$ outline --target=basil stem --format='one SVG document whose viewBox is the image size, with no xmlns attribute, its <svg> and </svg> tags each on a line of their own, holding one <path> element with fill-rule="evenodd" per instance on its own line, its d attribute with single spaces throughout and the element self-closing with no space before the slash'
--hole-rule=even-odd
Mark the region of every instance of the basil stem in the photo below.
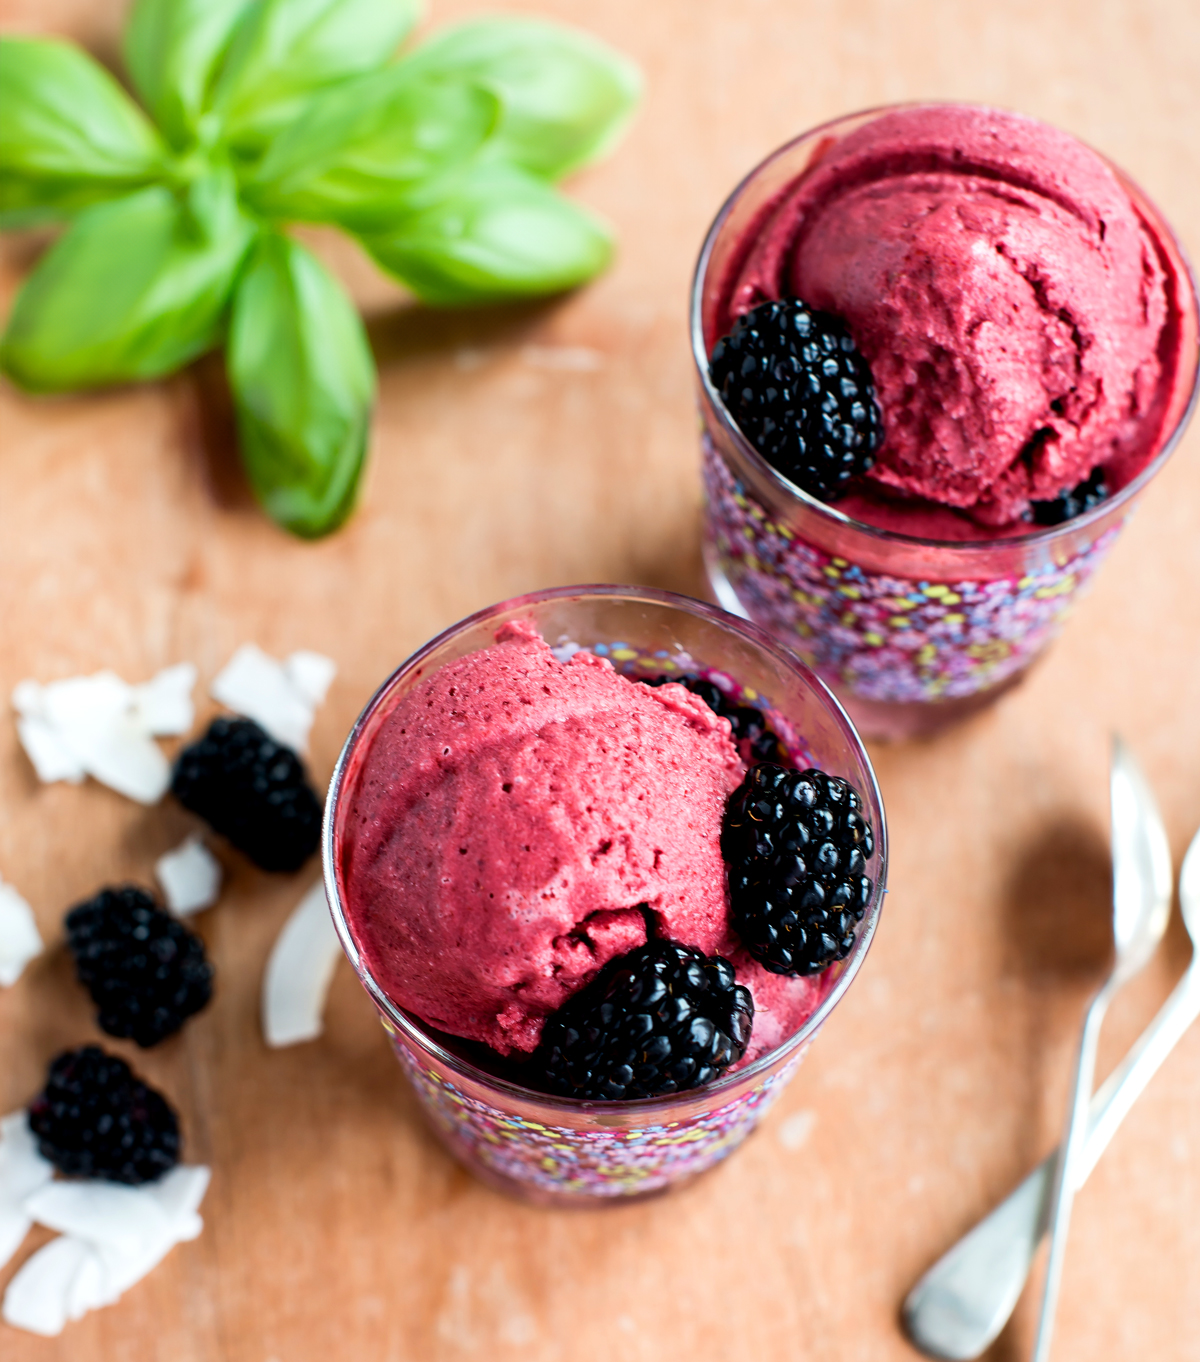
<svg viewBox="0 0 1200 1362">
<path fill-rule="evenodd" d="M 338 527 L 353 508 L 360 471 L 365 456 L 376 373 L 361 319 L 340 286 L 312 254 L 283 234 L 264 233 L 241 278 L 234 301 L 227 350 L 227 370 L 236 405 L 244 465 L 256 495 L 272 519 L 299 536 L 318 537 Z"/>
<path fill-rule="evenodd" d="M 43 256 L 17 296 L 0 353 L 4 368 L 25 388 L 35 391 L 55 391 L 152 378 L 167 374 L 219 342 L 235 275 L 255 232 L 238 206 L 228 172 L 199 180 L 184 197 L 160 185 L 85 210 Z"/>
<path fill-rule="evenodd" d="M 82 50 L 62 42 L 32 38 L 0 38 L 0 227 L 10 227 L 62 213 L 68 213 L 141 185 L 160 172 L 165 150 L 153 127 L 112 77 Z"/>
</svg>

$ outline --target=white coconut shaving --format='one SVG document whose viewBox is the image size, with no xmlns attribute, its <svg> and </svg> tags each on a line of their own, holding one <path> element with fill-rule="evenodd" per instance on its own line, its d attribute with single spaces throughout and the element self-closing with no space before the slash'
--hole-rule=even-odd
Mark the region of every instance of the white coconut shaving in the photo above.
<svg viewBox="0 0 1200 1362">
<path fill-rule="evenodd" d="M 79 1318 L 100 1301 L 102 1270 L 94 1250 L 84 1241 L 61 1235 L 31 1256 L 15 1275 L 5 1293 L 1 1316 L 9 1325 L 48 1337 L 60 1334 L 68 1320 Z"/>
<path fill-rule="evenodd" d="M 19 682 L 12 693 L 11 702 L 18 715 L 16 722 L 19 739 L 41 781 L 47 783 L 63 780 L 79 784 L 87 774 L 82 762 L 52 725 L 44 712 L 43 688 L 33 679 Z"/>
<path fill-rule="evenodd" d="M 305 698 L 314 710 L 323 703 L 337 672 L 336 664 L 331 658 L 311 650 L 298 650 L 287 657 L 282 665 L 291 684 L 299 694 Z"/>
<path fill-rule="evenodd" d="M 0 1119 L 0 1269 L 4 1266 L 20 1246 L 33 1221 L 24 1203 L 53 1177 L 53 1165 L 41 1155 L 28 1124 L 27 1113 L 23 1110 Z"/>
<path fill-rule="evenodd" d="M 60 1232 L 60 1236 L 31 1256 L 12 1279 L 5 1294 L 2 1314 L 7 1323 L 48 1337 L 60 1333 L 67 1322 L 116 1301 L 124 1291 L 148 1274 L 176 1244 L 196 1238 L 204 1226 L 198 1211 L 209 1183 L 210 1169 L 200 1166 L 177 1167 L 158 1182 L 134 1188 L 96 1180 L 46 1182 L 26 1197 L 22 1207 L 31 1219 Z"/>
<path fill-rule="evenodd" d="M 106 1243 L 120 1250 L 134 1249 L 144 1242 L 162 1238 L 170 1228 L 167 1215 L 156 1199 L 146 1195 L 143 1188 L 96 1179 L 75 1181 L 51 1181 L 26 1199 L 25 1208 L 36 1222 L 50 1229 L 94 1243 Z"/>
<path fill-rule="evenodd" d="M 164 900 L 169 911 L 178 917 L 185 918 L 212 905 L 218 900 L 222 879 L 222 867 L 198 835 L 192 834 L 176 848 L 160 857 L 155 863 L 155 875 L 163 892 Z"/>
<path fill-rule="evenodd" d="M 322 1033 L 324 1005 L 337 961 L 341 954 L 341 946 L 331 919 L 323 884 L 319 882 L 306 893 L 288 919 L 273 946 L 264 977 L 261 1010 L 264 1035 L 268 1046 L 279 1048 L 314 1039 Z"/>
<path fill-rule="evenodd" d="M 166 668 L 142 685 L 130 685 L 110 670 L 41 685 L 32 679 L 19 682 L 12 695 L 20 741 L 43 782 L 65 780 L 78 784 L 87 774 L 138 802 L 153 804 L 165 793 L 170 781 L 169 764 L 153 737 L 176 735 L 187 731 L 195 720 L 191 696 L 197 671 L 189 662 Z"/>
<path fill-rule="evenodd" d="M 41 953 L 44 946 L 30 905 L 14 887 L 0 880 L 0 986 L 12 986 L 21 975 L 27 963 Z"/>
<path fill-rule="evenodd" d="M 298 752 L 305 752 L 316 709 L 323 701 L 336 672 L 336 664 L 329 658 L 311 651 L 297 651 L 280 663 L 252 643 L 241 646 L 210 686 L 212 696 L 228 708 L 255 721 L 273 738 Z"/>
<path fill-rule="evenodd" d="M 179 663 L 161 670 L 149 682 L 133 687 L 133 716 L 145 730 L 155 736 L 177 736 L 186 733 L 194 724 L 195 714 L 192 694 L 197 678 L 197 669 L 192 663 Z"/>
</svg>

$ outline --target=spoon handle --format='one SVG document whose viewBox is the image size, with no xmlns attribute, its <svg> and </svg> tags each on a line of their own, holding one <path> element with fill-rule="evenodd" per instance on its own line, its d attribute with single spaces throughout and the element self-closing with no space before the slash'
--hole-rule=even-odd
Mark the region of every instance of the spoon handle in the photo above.
<svg viewBox="0 0 1200 1362">
<path fill-rule="evenodd" d="M 1095 1065 L 1102 1022 L 1117 981 L 1115 973 L 1093 999 L 1086 1013 L 1077 1057 L 1065 1139 L 1056 1162 L 1051 1202 L 1053 1207 L 1050 1226 L 1051 1242 L 1037 1335 L 1032 1362 L 1048 1362 L 1066 1249 L 1071 1214 L 1077 1183 L 1079 1158 L 1086 1140 L 1090 1094 L 1093 1088 Z"/>
<path fill-rule="evenodd" d="M 1167 1057 L 1200 1014 L 1200 960 L 1194 959 L 1172 992 L 1121 1063 L 1099 1088 L 1090 1106 L 1087 1140 L 1079 1160 L 1077 1188 L 1086 1182 L 1119 1126 Z"/>
<path fill-rule="evenodd" d="M 904 1318 L 911 1340 L 927 1355 L 950 1362 L 965 1362 L 980 1355 L 999 1334 L 1019 1299 L 1039 1242 L 1049 1226 L 1050 1194 L 1058 1153 L 1057 1149 L 1032 1171 L 1019 1186 L 949 1250 L 918 1282 L 904 1303 Z M 1200 962 L 1192 964 L 1122 1062 L 1097 1090 L 1089 1105 L 1087 1139 L 1077 1164 L 1076 1189 L 1086 1181 L 1120 1124 L 1170 1052 L 1200 1014 Z"/>
</svg>

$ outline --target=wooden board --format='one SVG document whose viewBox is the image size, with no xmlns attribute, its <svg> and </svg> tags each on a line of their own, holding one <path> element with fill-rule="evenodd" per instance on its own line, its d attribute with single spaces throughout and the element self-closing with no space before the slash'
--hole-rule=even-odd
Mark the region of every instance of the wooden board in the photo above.
<svg viewBox="0 0 1200 1362">
<path fill-rule="evenodd" d="M 1158 791 L 1178 861 L 1200 814 L 1200 427 L 1153 486 L 1050 659 L 994 709 L 935 741 L 875 750 L 895 849 L 889 898 L 869 962 L 777 1109 L 739 1155 L 688 1191 L 641 1206 L 571 1215 L 525 1209 L 474 1184 L 426 1134 L 367 1001 L 347 967 L 339 969 L 321 1041 L 268 1054 L 257 1026 L 258 983 L 272 937 L 316 871 L 274 879 L 233 860 L 223 902 L 200 922 L 220 974 L 217 1001 L 179 1037 L 134 1060 L 181 1108 L 189 1158 L 214 1166 L 203 1231 L 121 1301 L 46 1341 L 0 1326 L 3 1362 L 456 1362 L 460 1359 L 659 1362 L 889 1362 L 914 1356 L 897 1327 L 897 1305 L 917 1275 L 1055 1142 L 1083 999 L 1103 966 L 1107 926 L 1106 744 L 1114 727 L 1127 736 Z M 208 681 L 240 642 L 329 652 L 341 671 L 314 729 L 313 766 L 325 780 L 350 721 L 379 680 L 416 644 L 470 610 L 536 586 L 623 580 L 700 593 L 696 430 L 684 317 L 692 261 L 707 223 L 738 176 L 785 137 L 849 109 L 926 95 L 990 101 L 1051 119 L 1106 151 L 1148 189 L 1195 255 L 1200 246 L 1200 9 L 1190 0 L 981 0 L 742 0 L 547 0 L 507 6 L 589 26 L 634 56 L 649 77 L 645 108 L 624 147 L 574 189 L 617 225 L 622 252 L 610 275 L 566 302 L 444 316 L 414 307 L 333 236 L 319 243 L 368 312 L 382 385 L 363 509 L 346 532 L 317 546 L 291 542 L 256 513 L 237 475 L 218 367 L 207 364 L 159 386 L 41 402 L 0 387 L 0 688 L 111 666 L 133 681 L 188 658 Z M 1066 1362 L 1196 1362 L 1200 1357 L 1200 1032 L 1169 1059 L 1076 1204 L 1055 1356 Z M 38 787 L 7 718 L 0 720 L 0 872 L 31 899 L 52 949 L 0 998 L 0 1112 L 27 1102 L 56 1049 L 97 1036 L 59 944 L 62 912 L 105 882 L 143 880 L 187 825 L 176 808 L 142 809 L 95 785 Z M 106 55 L 116 50 L 121 0 L 0 0 L 0 29 L 72 34 Z M 1176 921 L 1160 955 L 1117 1005 L 1103 1036 L 1101 1070 L 1117 1061 L 1185 965 L 1188 941 Z M 1005 1362 L 1029 1355 L 1036 1292 L 991 1356 Z M 36 243 L 6 239 L 0 286 L 10 299 Z M 434 0 L 436 25 L 474 12 L 467 0 Z"/>
</svg>

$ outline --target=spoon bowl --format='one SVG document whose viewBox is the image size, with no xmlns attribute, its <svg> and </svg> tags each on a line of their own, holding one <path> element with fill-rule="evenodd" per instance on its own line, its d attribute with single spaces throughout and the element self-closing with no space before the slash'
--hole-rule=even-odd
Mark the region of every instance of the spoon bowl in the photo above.
<svg viewBox="0 0 1200 1362">
<path fill-rule="evenodd" d="M 1114 990 L 1138 973 L 1149 960 L 1161 940 L 1169 920 L 1171 897 L 1171 861 L 1162 819 L 1145 817 L 1144 810 L 1155 808 L 1152 792 L 1124 741 L 1114 735 L 1110 788 L 1113 852 L 1113 929 L 1116 958 L 1110 981 Z M 1195 873 L 1200 874 L 1200 859 Z"/>
<path fill-rule="evenodd" d="M 1194 948 L 1194 964 L 1200 957 L 1200 829 L 1194 836 L 1185 855 L 1180 873 L 1179 888 L 1181 916 Z"/>
</svg>

